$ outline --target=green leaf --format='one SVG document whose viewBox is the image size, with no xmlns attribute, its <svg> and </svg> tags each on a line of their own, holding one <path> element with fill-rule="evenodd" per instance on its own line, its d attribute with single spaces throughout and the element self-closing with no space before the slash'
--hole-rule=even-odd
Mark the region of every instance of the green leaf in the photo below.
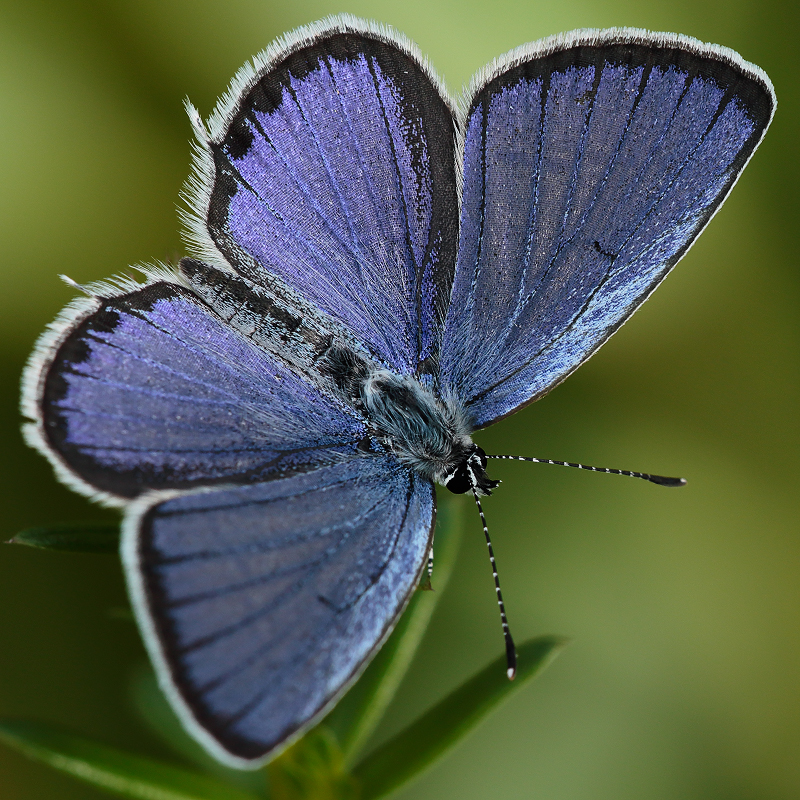
<svg viewBox="0 0 800 800">
<path fill-rule="evenodd" d="M 227 783 L 262 797 L 267 797 L 267 781 L 263 771 L 238 770 L 224 765 L 211 756 L 196 740 L 187 733 L 158 685 L 155 675 L 149 664 L 143 662 L 131 674 L 129 685 L 130 698 L 135 710 L 148 727 L 154 733 L 176 753 Z"/>
<path fill-rule="evenodd" d="M 417 591 L 414 595 L 391 635 L 359 679 L 326 718 L 322 724 L 336 736 L 346 764 L 351 765 L 382 717 L 398 688 L 419 646 L 435 607 L 450 577 L 460 542 L 462 526 L 463 498 L 452 495 L 438 497 L 437 524 L 435 535 L 435 559 L 430 591 Z"/>
<path fill-rule="evenodd" d="M 210 777 L 148 758 L 135 755 L 60 731 L 47 724 L 6 720 L 0 722 L 0 740 L 31 757 L 112 793 L 142 800 L 257 800 L 257 796 L 230 786 Z"/>
<path fill-rule="evenodd" d="M 20 544 L 37 548 L 61 551 L 93 553 L 117 553 L 119 548 L 119 524 L 65 523 L 29 528 L 15 535 L 8 543 L 13 544 Z"/>
<path fill-rule="evenodd" d="M 362 785 L 362 800 L 374 800 L 387 794 L 423 770 L 473 728 L 488 712 L 541 671 L 555 656 L 565 644 L 565 640 L 551 636 L 529 640 L 519 647 L 516 680 L 507 680 L 505 656 L 500 657 L 437 704 L 408 727 L 369 755 L 356 766 L 353 773 Z"/>
</svg>

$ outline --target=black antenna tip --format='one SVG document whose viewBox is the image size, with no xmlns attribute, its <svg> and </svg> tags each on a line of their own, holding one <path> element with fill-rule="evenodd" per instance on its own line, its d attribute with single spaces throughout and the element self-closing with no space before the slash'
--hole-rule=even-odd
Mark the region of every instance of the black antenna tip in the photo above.
<svg viewBox="0 0 800 800">
<path fill-rule="evenodd" d="M 506 640 L 507 675 L 509 681 L 514 680 L 516 673 L 517 656 L 513 640 L 509 634 Z"/>
<path fill-rule="evenodd" d="M 679 487 L 687 485 L 687 480 L 683 478 L 676 478 L 652 475 L 648 477 L 649 481 L 659 485 L 670 487 Z"/>
</svg>

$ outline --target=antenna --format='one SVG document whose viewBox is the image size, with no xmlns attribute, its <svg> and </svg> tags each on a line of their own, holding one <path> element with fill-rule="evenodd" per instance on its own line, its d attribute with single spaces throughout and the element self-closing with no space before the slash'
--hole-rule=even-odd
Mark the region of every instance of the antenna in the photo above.
<svg viewBox="0 0 800 800">
<path fill-rule="evenodd" d="M 686 485 L 687 481 L 683 478 L 668 477 L 632 471 L 590 466 L 577 463 L 529 457 L 506 455 L 487 455 L 486 459 L 513 460 L 562 466 L 597 472 L 626 476 L 646 480 L 655 484 L 670 487 L 678 487 Z"/>
<path fill-rule="evenodd" d="M 496 563 L 485 517 L 476 487 L 476 483 L 471 470 L 468 471 L 472 485 L 472 492 L 480 515 L 491 564 L 505 641 L 507 664 L 507 676 L 509 680 L 514 680 L 516 673 L 516 652 L 514 644 L 509 628 L 500 586 Z"/>
</svg>

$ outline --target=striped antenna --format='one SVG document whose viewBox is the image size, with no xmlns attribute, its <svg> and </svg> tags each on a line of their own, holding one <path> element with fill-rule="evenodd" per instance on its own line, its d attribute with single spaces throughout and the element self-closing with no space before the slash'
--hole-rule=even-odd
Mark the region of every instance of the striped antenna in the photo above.
<svg viewBox="0 0 800 800">
<path fill-rule="evenodd" d="M 607 468 L 602 468 L 575 463 L 548 459 L 507 455 L 486 455 L 487 459 L 513 460 L 563 466 L 591 471 L 643 479 L 662 486 L 677 487 L 686 485 L 687 481 L 683 478 L 668 477 L 626 470 Z"/>
<path fill-rule="evenodd" d="M 516 652 L 513 640 L 510 632 L 501 591 L 494 553 L 485 517 L 477 490 L 476 482 L 471 470 L 467 470 L 472 484 L 472 491 L 480 516 L 491 563 L 493 575 L 505 642 L 507 663 L 507 676 L 509 680 L 514 680 L 516 673 Z"/>
</svg>

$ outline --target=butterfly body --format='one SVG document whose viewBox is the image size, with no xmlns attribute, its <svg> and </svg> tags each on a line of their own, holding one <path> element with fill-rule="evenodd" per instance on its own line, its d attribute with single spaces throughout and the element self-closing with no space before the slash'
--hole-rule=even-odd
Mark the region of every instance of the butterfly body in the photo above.
<svg viewBox="0 0 800 800">
<path fill-rule="evenodd" d="M 364 410 L 365 416 L 378 438 L 401 462 L 430 480 L 446 486 L 453 473 L 466 463 L 476 447 L 469 436 L 470 430 L 464 410 L 455 399 L 441 400 L 414 377 L 400 376 L 386 370 L 367 371 L 358 389 L 359 394 L 356 401 Z"/>
<path fill-rule="evenodd" d="M 389 633 L 419 582 L 430 552 L 435 515 L 434 482 L 456 492 L 491 493 L 485 455 L 471 435 L 547 393 L 594 353 L 637 309 L 685 253 L 724 201 L 767 129 L 776 104 L 768 76 L 732 51 L 682 36 L 629 29 L 575 31 L 516 49 L 480 72 L 457 105 L 414 45 L 391 29 L 342 15 L 282 38 L 240 71 L 207 123 L 189 106 L 196 139 L 195 168 L 186 190 L 189 257 L 175 267 L 146 270 L 144 284 L 126 280 L 86 287 L 89 297 L 72 303 L 40 339 L 24 375 L 25 436 L 50 460 L 62 481 L 91 498 L 124 509 L 122 554 L 131 600 L 160 683 L 187 729 L 219 759 L 236 767 L 257 768 L 312 725 L 355 680 Z"/>
<path fill-rule="evenodd" d="M 312 323 L 303 312 L 273 300 L 256 303 L 256 289 L 241 279 L 221 273 L 208 266 L 190 259 L 183 259 L 179 268 L 217 312 L 229 318 L 229 322 L 257 337 L 260 344 L 279 355 L 285 354 L 293 370 L 303 372 L 318 388 L 336 398 L 363 418 L 369 433 L 360 447 L 362 452 L 391 452 L 402 463 L 432 481 L 446 486 L 455 473 L 464 470 L 476 448 L 470 437 L 471 429 L 466 412 L 455 395 L 442 400 L 417 377 L 396 374 L 376 363 L 333 332 L 335 324 L 318 316 Z M 491 488 L 481 467 L 474 475 L 481 493 Z M 467 483 L 459 493 L 467 492 L 472 484 Z"/>
</svg>

